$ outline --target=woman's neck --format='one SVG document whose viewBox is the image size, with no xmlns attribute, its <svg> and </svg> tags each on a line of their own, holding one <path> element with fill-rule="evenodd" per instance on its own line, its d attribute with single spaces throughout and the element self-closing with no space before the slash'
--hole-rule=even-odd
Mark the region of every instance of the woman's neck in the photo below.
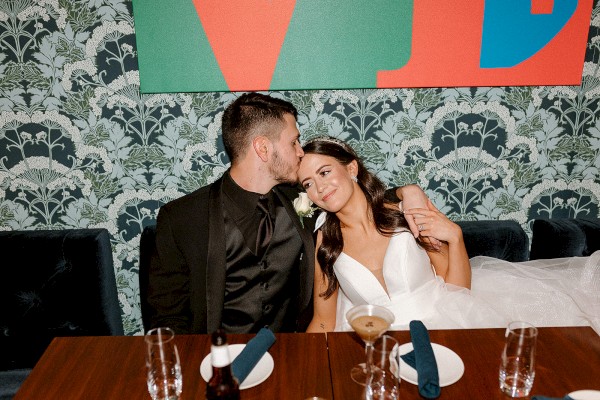
<svg viewBox="0 0 600 400">
<path fill-rule="evenodd" d="M 343 229 L 361 230 L 366 233 L 369 232 L 375 228 L 374 222 L 368 204 L 366 197 L 361 190 L 357 190 L 342 209 L 336 213 Z"/>
</svg>

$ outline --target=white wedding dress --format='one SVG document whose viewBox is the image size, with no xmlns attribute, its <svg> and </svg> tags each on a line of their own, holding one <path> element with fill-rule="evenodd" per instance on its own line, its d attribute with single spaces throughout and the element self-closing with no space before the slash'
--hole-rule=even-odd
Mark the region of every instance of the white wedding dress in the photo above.
<svg viewBox="0 0 600 400">
<path fill-rule="evenodd" d="M 420 320 L 430 329 L 506 327 L 510 321 L 523 320 L 538 326 L 568 326 L 591 325 L 600 334 L 600 251 L 589 257 L 570 258 L 512 263 L 488 257 L 476 257 L 470 260 L 472 268 L 472 290 L 447 284 L 436 275 L 427 254 L 416 242 L 412 234 L 406 231 L 400 231 L 391 238 L 384 258 L 383 275 L 387 291 L 369 270 L 353 258 L 342 252 L 334 265 L 334 270 L 340 285 L 337 302 L 336 330 L 352 330 L 345 318 L 346 312 L 356 304 L 375 304 L 385 306 L 395 314 L 395 321 L 390 329 L 397 330 L 407 329 L 411 319 Z"/>
</svg>

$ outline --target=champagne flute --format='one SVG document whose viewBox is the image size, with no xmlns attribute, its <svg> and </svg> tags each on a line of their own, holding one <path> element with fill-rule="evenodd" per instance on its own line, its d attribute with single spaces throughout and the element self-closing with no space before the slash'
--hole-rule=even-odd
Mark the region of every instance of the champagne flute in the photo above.
<svg viewBox="0 0 600 400">
<path fill-rule="evenodd" d="M 395 318 L 393 313 L 385 307 L 373 305 L 358 305 L 349 310 L 346 315 L 346 318 L 354 330 L 365 343 L 366 363 L 359 364 L 352 368 L 351 373 L 352 379 L 358 384 L 365 385 L 370 374 L 372 363 L 373 342 L 389 329 Z"/>
</svg>

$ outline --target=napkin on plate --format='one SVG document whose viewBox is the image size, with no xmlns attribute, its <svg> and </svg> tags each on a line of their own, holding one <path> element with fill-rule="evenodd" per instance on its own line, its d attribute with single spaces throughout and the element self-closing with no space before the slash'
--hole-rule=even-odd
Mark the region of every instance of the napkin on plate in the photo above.
<svg viewBox="0 0 600 400">
<path fill-rule="evenodd" d="M 441 390 L 439 384 L 439 377 L 437 363 L 435 359 L 428 332 L 424 324 L 420 321 L 412 320 L 409 325 L 413 347 L 413 351 L 401 356 L 403 360 L 417 371 L 419 393 L 424 397 L 432 399 L 439 397 Z"/>
<path fill-rule="evenodd" d="M 269 328 L 262 328 L 257 334 L 256 336 L 249 341 L 241 352 L 232 362 L 232 370 L 233 374 L 238 380 L 240 384 L 242 383 L 263 356 L 275 341 L 275 335 Z"/>
<path fill-rule="evenodd" d="M 532 400 L 573 400 L 570 396 L 560 397 L 558 398 L 554 397 L 550 397 L 537 395 L 532 397 Z"/>
</svg>

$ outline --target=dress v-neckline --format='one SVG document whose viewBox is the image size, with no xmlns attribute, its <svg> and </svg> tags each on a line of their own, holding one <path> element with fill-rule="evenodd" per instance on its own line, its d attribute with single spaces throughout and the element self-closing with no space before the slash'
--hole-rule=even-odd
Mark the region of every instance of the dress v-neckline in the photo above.
<svg viewBox="0 0 600 400">
<path fill-rule="evenodd" d="M 388 299 L 391 299 L 388 292 L 385 288 L 387 287 L 387 283 L 385 279 L 385 268 L 387 261 L 392 242 L 397 235 L 397 234 L 391 236 L 386 249 L 383 260 L 382 265 L 382 278 L 386 286 L 384 287 L 374 273 L 370 269 L 350 255 L 343 251 L 339 254 L 347 258 L 353 263 L 367 272 L 372 279 L 377 283 L 377 287 L 384 293 Z"/>
</svg>

